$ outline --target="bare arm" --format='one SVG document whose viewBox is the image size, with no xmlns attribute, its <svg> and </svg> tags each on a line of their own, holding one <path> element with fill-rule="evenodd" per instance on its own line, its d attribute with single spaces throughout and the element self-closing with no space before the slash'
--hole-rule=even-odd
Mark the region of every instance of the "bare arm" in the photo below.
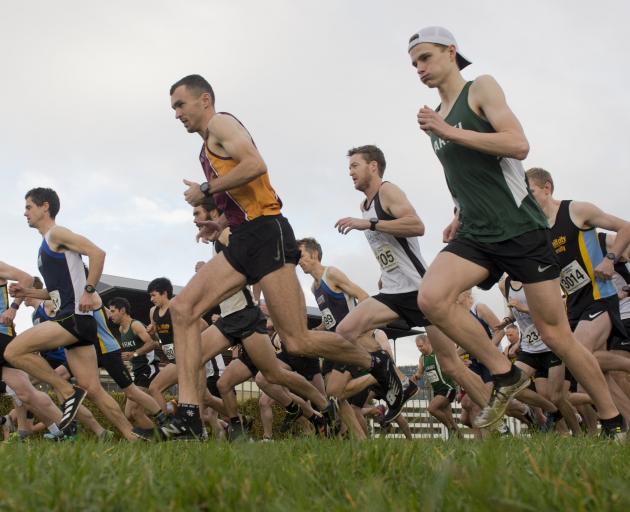
<svg viewBox="0 0 630 512">
<path fill-rule="evenodd" d="M 146 328 L 140 321 L 134 320 L 131 324 L 131 328 L 134 335 L 142 341 L 143 345 L 135 352 L 139 355 L 145 355 L 153 350 L 158 347 L 158 343 L 152 339 L 148 332 Z"/>
<path fill-rule="evenodd" d="M 383 184 L 380 190 L 381 203 L 385 211 L 395 218 L 394 220 L 380 220 L 376 226 L 376 230 L 399 237 L 424 236 L 425 227 L 415 210 L 402 190 L 397 186 L 388 182 Z"/>
<path fill-rule="evenodd" d="M 330 284 L 334 287 L 339 289 L 346 294 L 360 302 L 370 297 L 364 290 L 350 280 L 342 271 L 335 267 L 329 266 L 327 275 L 330 280 Z"/>
<path fill-rule="evenodd" d="M 494 127 L 495 133 L 485 133 L 457 128 L 446 123 L 440 115 L 426 106 L 420 110 L 418 117 L 421 128 L 426 131 L 431 131 L 443 139 L 487 154 L 524 160 L 529 152 L 529 145 L 520 123 L 507 104 L 503 91 L 494 78 L 488 75 L 482 75 L 476 79 L 470 87 L 468 101 L 472 109 L 487 120 Z"/>
<path fill-rule="evenodd" d="M 30 287 L 33 283 L 33 277 L 27 273 L 17 268 L 0 261 L 0 280 L 5 282 L 9 280 L 16 281 L 19 287 Z M 13 307 L 8 307 L 2 314 L 0 317 L 0 324 L 7 325 L 13 322 L 16 314 L 16 309 Z M 13 303 L 18 307 L 22 304 L 23 298 L 16 297 Z"/>
<path fill-rule="evenodd" d="M 211 189 L 212 193 L 226 191 L 245 184 L 266 173 L 267 169 L 266 165 L 246 130 L 231 116 L 217 114 L 212 117 L 208 125 L 209 135 L 213 137 L 222 148 L 238 163 L 228 174 L 212 180 Z"/>
</svg>

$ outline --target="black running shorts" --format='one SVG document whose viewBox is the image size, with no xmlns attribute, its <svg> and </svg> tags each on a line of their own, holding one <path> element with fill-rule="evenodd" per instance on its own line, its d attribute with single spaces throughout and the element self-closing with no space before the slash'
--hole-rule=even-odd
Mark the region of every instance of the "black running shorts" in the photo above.
<svg viewBox="0 0 630 512">
<path fill-rule="evenodd" d="M 98 344 L 97 327 L 96 321 L 92 315 L 80 315 L 75 314 L 60 320 L 53 320 L 55 321 L 77 339 L 77 341 L 64 347 L 67 350 L 82 346 L 95 346 Z"/>
<path fill-rule="evenodd" d="M 121 356 L 121 350 L 117 350 L 103 354 L 98 354 L 98 363 L 99 367 L 104 369 L 119 387 L 123 390 L 132 384 L 133 382 L 131 375 L 124 363 Z"/>
<path fill-rule="evenodd" d="M 228 340 L 230 345 L 234 346 L 238 344 L 255 333 L 267 334 L 266 319 L 264 315 L 258 306 L 248 306 L 243 309 L 233 313 L 225 317 L 221 317 L 213 324 Z"/>
<path fill-rule="evenodd" d="M 562 364 L 562 360 L 550 351 L 535 353 L 531 353 L 519 350 L 517 354 L 517 361 L 519 361 L 535 370 L 534 379 L 543 378 L 548 378 L 548 372 L 550 368 L 561 365 Z"/>
<path fill-rule="evenodd" d="M 419 308 L 417 298 L 418 294 L 417 291 L 395 294 L 390 294 L 380 293 L 372 297 L 385 305 L 407 323 L 410 328 L 417 327 L 424 327 L 432 325 Z"/>
<path fill-rule="evenodd" d="M 159 366 L 157 362 L 152 364 L 148 364 L 141 367 L 133 370 L 133 380 L 136 385 L 140 387 L 148 389 L 150 384 L 154 378 L 158 375 L 159 371 Z"/>
<path fill-rule="evenodd" d="M 296 265 L 300 258 L 300 251 L 296 243 L 294 233 L 287 219 L 281 215 L 262 216 L 232 228 L 229 246 L 222 252 L 227 260 L 234 269 L 245 276 L 249 284 L 256 283 L 262 278 L 287 264 Z"/>
<path fill-rule="evenodd" d="M 317 373 L 321 373 L 320 363 L 319 358 L 315 358 L 292 355 L 284 351 L 277 354 L 278 359 L 286 364 L 294 371 L 303 376 L 306 380 L 311 381 Z"/>
<path fill-rule="evenodd" d="M 8 344 L 12 341 L 13 337 L 3 333 L 0 333 L 0 369 L 3 367 L 7 367 L 11 368 L 12 366 L 6 361 L 4 357 L 4 353 Z M 1 376 L 1 369 L 0 371 L 0 378 Z"/>
<path fill-rule="evenodd" d="M 447 399 L 449 403 L 452 403 L 455 399 L 457 395 L 457 390 L 454 388 L 447 388 L 449 389 L 443 388 L 445 389 L 440 389 L 436 391 L 434 391 L 434 396 L 443 396 Z"/>
<path fill-rule="evenodd" d="M 443 250 L 475 263 L 488 270 L 490 276 L 477 286 L 488 291 L 506 272 L 512 279 L 528 284 L 559 278 L 560 270 L 551 242 L 550 229 L 539 229 L 527 232 L 512 239 L 493 243 L 485 243 L 467 238 L 459 237 L 451 241 Z"/>
</svg>

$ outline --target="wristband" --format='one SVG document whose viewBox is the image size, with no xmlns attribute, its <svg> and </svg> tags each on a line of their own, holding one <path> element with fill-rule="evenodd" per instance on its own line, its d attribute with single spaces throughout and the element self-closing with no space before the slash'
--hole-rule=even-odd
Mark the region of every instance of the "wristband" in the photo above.
<svg viewBox="0 0 630 512">
<path fill-rule="evenodd" d="M 17 310 L 19 309 L 20 305 L 20 304 L 15 303 L 17 302 L 12 302 L 10 306 L 12 309 Z"/>
</svg>

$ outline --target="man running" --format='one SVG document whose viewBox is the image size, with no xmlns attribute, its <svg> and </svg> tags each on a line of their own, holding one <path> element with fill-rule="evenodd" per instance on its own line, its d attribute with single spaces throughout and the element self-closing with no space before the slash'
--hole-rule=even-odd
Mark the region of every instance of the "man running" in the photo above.
<svg viewBox="0 0 630 512">
<path fill-rule="evenodd" d="M 630 223 L 603 211 L 592 203 L 568 200 L 559 201 L 553 197 L 554 185 L 551 173 L 541 168 L 532 168 L 526 172 L 530 189 L 544 212 L 551 227 L 552 243 L 561 268 L 560 282 L 567 295 L 567 311 L 570 324 L 576 338 L 591 352 L 595 354 L 603 371 L 630 371 L 630 347 L 627 343 L 628 337 L 620 315 L 619 300 L 615 286 L 612 280 L 615 265 L 630 243 Z M 607 381 L 616 405 L 630 415 L 630 402 L 625 394 L 621 391 L 611 375 L 607 375 Z M 600 247 L 596 227 L 617 233 L 609 252 L 604 256 Z"/>
<path fill-rule="evenodd" d="M 73 420 L 86 394 L 113 424 L 117 426 L 127 440 L 137 439 L 132 433 L 132 428 L 112 396 L 105 391 L 100 382 L 95 346 L 98 342 L 96 322 L 92 311 L 100 307 L 100 300 L 95 287 L 102 273 L 106 253 L 86 238 L 56 224 L 55 219 L 60 207 L 59 197 L 54 190 L 47 188 L 34 188 L 25 195 L 25 216 L 30 227 L 37 229 L 43 238 L 38 257 L 38 265 L 47 290 L 27 289 L 41 293 L 40 298 L 50 298 L 54 305 L 52 320 L 34 326 L 16 337 L 5 352 L 5 358 L 15 367 L 22 369 L 38 380 L 48 383 L 65 399 L 62 408 L 63 416 L 58 426 L 63 429 Z M 58 375 L 37 352 L 49 349 L 65 346 L 67 361 L 79 386 L 74 386 Z M 16 297 L 25 289 L 19 285 L 12 285 L 10 292 Z M 87 278 L 81 255 L 87 255 L 89 262 L 89 268 Z"/>
<path fill-rule="evenodd" d="M 519 121 L 507 105 L 503 91 L 491 76 L 485 75 L 467 83 L 460 71 L 470 63 L 461 53 L 452 34 L 442 27 L 426 27 L 410 37 L 408 49 L 412 65 L 425 85 L 438 90 L 441 102 L 437 110 L 424 106 L 418 113 L 419 128 L 430 136 L 433 148 L 444 168 L 448 186 L 456 204 L 456 216 L 443 233 L 448 245 L 435 259 L 424 277 L 418 296 L 419 305 L 431 321 L 488 367 L 493 376 L 493 392 L 489 405 L 477 419 L 476 426 L 486 427 L 500 420 L 511 397 L 528 385 L 528 379 L 503 355 L 488 344 L 482 328 L 467 312 L 456 305 L 457 296 L 462 291 L 476 285 L 488 289 L 506 272 L 524 284 L 532 317 L 541 335 L 551 349 L 563 360 L 593 398 L 607 435 L 622 437 L 622 419 L 606 387 L 604 378 L 593 356 L 578 343 L 572 335 L 558 290 L 559 269 L 551 247 L 547 222 L 528 189 L 521 161 L 528 155 L 529 145 Z"/>
<path fill-rule="evenodd" d="M 389 406 L 395 409 L 402 407 L 402 387 L 391 361 L 380 353 L 371 354 L 334 333 L 308 330 L 305 313 L 305 300 L 294 270 L 300 256 L 291 227 L 281 212 L 281 202 L 271 185 L 267 168 L 248 131 L 232 114 L 216 112 L 214 91 L 208 82 L 200 75 L 190 75 L 176 82 L 170 89 L 171 103 L 176 118 L 181 121 L 188 132 L 198 134 L 204 139 L 200 158 L 207 181 L 201 184 L 186 180 L 185 199 L 194 206 L 205 196 L 212 196 L 223 213 L 218 222 L 205 224 L 203 228 L 206 238 L 216 238 L 228 224 L 232 231 L 229 247 L 206 263 L 172 302 L 171 309 L 174 324 L 178 366 L 180 401 L 176 418 L 165 432 L 171 437 L 197 435 L 201 433 L 199 382 L 198 369 L 201 364 L 200 334 L 197 328 L 197 320 L 207 311 L 243 288 L 245 284 L 259 283 L 266 299 L 274 322 L 289 351 L 303 355 L 321 356 L 370 369 L 388 393 Z"/>
<path fill-rule="evenodd" d="M 418 237 L 424 235 L 424 225 L 402 190 L 393 183 L 383 180 L 386 164 L 383 152 L 375 145 L 367 145 L 348 150 L 350 175 L 356 189 L 364 194 L 365 198 L 360 205 L 362 218 L 345 217 L 337 221 L 336 226 L 340 233 L 347 234 L 353 230 L 362 230 L 381 268 L 379 293 L 361 302 L 338 325 L 336 331 L 347 339 L 356 339 L 362 334 L 383 326 L 401 317 L 411 327 L 425 327 L 432 340 L 434 349 L 439 356 L 445 372 L 467 389 L 474 400 L 482 406 L 487 403 L 487 396 L 482 384 L 464 365 L 457 355 L 454 344 L 427 320 L 417 303 L 417 289 L 425 273 L 426 265 L 420 252 Z M 385 423 L 392 421 L 401 410 L 389 408 L 385 418 Z"/>
</svg>

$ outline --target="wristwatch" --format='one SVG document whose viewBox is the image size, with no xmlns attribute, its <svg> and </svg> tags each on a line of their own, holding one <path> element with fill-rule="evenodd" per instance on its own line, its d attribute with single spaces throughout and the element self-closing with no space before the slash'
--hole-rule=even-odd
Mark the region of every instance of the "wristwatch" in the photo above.
<svg viewBox="0 0 630 512">
<path fill-rule="evenodd" d="M 20 304 L 15 303 L 17 302 L 12 302 L 10 306 L 10 308 L 15 309 L 13 310 L 18 310 L 20 306 Z"/>
<path fill-rule="evenodd" d="M 207 182 L 203 182 L 202 184 L 201 182 L 200 189 L 202 193 L 203 193 L 205 197 L 210 197 L 211 193 L 209 183 Z"/>
<path fill-rule="evenodd" d="M 93 286 L 89 284 L 85 284 L 87 285 L 84 288 L 85 292 L 86 292 L 89 294 L 91 294 L 95 292 L 96 290 L 97 289 Z"/>
<path fill-rule="evenodd" d="M 605 257 L 610 260 L 612 260 L 615 264 L 617 261 L 617 256 L 612 252 L 608 252 Z"/>
<path fill-rule="evenodd" d="M 134 358 L 138 357 L 140 355 L 136 352 L 134 352 L 133 355 Z"/>
<path fill-rule="evenodd" d="M 372 218 L 369 220 L 370 224 L 370 228 L 368 228 L 372 231 L 375 231 L 376 229 L 376 225 L 379 221 L 379 219 L 377 218 Z"/>
</svg>

